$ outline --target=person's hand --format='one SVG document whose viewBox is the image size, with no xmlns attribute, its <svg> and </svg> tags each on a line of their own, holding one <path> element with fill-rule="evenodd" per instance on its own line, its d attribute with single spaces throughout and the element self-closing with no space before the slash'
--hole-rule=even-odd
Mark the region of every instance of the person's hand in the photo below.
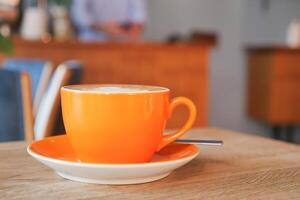
<svg viewBox="0 0 300 200">
<path fill-rule="evenodd" d="M 126 35 L 126 33 L 121 27 L 119 23 L 113 20 L 108 20 L 110 21 L 105 22 L 100 25 L 93 25 L 92 28 L 96 29 L 94 30 L 102 31 L 106 33 L 112 37 L 115 37 L 122 36 Z"/>
<path fill-rule="evenodd" d="M 91 27 L 95 30 L 104 32 L 109 35 L 112 39 L 121 38 L 126 39 L 126 40 L 131 42 L 138 41 L 140 37 L 141 33 L 143 29 L 143 25 L 141 24 L 134 23 L 128 28 L 130 29 L 124 29 L 121 24 L 113 20 L 110 20 L 106 22 L 101 24 L 102 25 L 96 24 Z"/>
<path fill-rule="evenodd" d="M 132 27 L 131 25 L 130 29 L 127 30 L 126 34 L 129 40 L 134 41 L 135 41 L 139 40 L 143 29 L 143 25 L 141 24 L 132 24 Z"/>
</svg>

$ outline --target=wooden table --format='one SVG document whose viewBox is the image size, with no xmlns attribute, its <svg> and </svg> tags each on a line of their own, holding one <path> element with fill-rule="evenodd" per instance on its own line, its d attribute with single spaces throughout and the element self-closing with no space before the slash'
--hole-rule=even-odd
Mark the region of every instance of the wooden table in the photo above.
<svg viewBox="0 0 300 200">
<path fill-rule="evenodd" d="M 22 142 L 0 144 L 0 199 L 76 199 L 144 199 L 148 200 L 157 199 L 170 199 L 174 200 L 179 199 L 300 199 L 300 147 L 282 142 L 254 136 L 220 129 L 211 128 L 209 129 L 196 129 L 190 132 L 187 138 L 215 138 L 224 140 L 225 144 L 223 147 L 202 147 L 201 152 L 197 158 L 190 163 L 174 172 L 166 178 L 159 181 L 145 184 L 122 186 L 93 185 L 74 182 L 62 179 L 51 170 L 30 157 L 25 151 L 26 145 Z"/>
</svg>

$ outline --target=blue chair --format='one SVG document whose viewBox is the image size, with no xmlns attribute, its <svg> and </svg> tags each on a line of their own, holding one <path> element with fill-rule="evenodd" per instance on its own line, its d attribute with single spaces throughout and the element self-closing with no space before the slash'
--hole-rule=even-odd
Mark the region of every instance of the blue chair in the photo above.
<svg viewBox="0 0 300 200">
<path fill-rule="evenodd" d="M 82 63 L 76 60 L 69 60 L 64 63 L 62 63 L 72 71 L 72 75 L 69 81 L 66 85 L 72 85 L 79 84 L 81 80 L 83 71 L 83 67 Z M 59 105 L 59 110 L 57 114 L 55 127 L 54 128 L 52 132 L 52 134 L 58 134 L 65 133 L 65 130 L 63 122 L 61 105 Z"/>
<path fill-rule="evenodd" d="M 68 83 L 66 84 L 69 85 L 79 84 L 81 80 L 83 70 L 83 66 L 82 63 L 76 60 L 70 60 L 63 63 L 63 65 L 65 65 L 71 72 L 71 76 Z"/>
<path fill-rule="evenodd" d="M 35 135 L 35 139 L 41 139 L 54 134 L 57 130 L 64 131 L 63 126 L 61 113 L 60 98 L 60 88 L 63 86 L 73 84 L 79 84 L 83 68 L 80 62 L 72 60 L 73 61 L 68 61 L 63 63 L 57 67 L 50 82 L 49 86 L 42 100 L 36 116 L 36 119 L 34 127 Z"/>
<path fill-rule="evenodd" d="M 31 81 L 32 94 L 33 102 L 33 111 L 34 115 L 35 115 L 41 100 L 41 99 L 45 92 L 54 69 L 52 64 L 49 62 L 44 60 L 32 59 L 23 59 L 11 58 L 6 60 L 3 64 L 3 67 L 7 69 L 19 71 L 24 71 L 28 73 L 30 77 Z"/>
<path fill-rule="evenodd" d="M 5 69 L 0 69 L 0 142 L 8 141 L 23 140 L 31 141 L 33 138 L 33 124 L 32 105 L 31 92 L 30 79 L 28 74 L 24 72 L 13 71 Z"/>
</svg>

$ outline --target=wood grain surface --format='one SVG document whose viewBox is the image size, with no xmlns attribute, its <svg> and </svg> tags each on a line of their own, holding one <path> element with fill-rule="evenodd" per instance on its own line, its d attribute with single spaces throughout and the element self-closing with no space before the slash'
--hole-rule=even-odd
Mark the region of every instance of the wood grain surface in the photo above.
<svg viewBox="0 0 300 200">
<path fill-rule="evenodd" d="M 117 186 L 84 184 L 63 179 L 57 175 L 50 169 L 30 157 L 26 152 L 26 144 L 22 142 L 16 143 L 6 143 L 0 144 L 0 199 L 62 199 L 66 200 L 81 199 L 143 199 L 147 200 L 162 199 L 170 199 L 174 200 L 189 199 L 294 199 L 300 199 L 300 147 L 294 145 L 241 133 L 213 128 L 208 129 L 196 129 L 190 132 L 185 138 L 217 139 L 223 139 L 225 144 L 223 147 L 201 147 L 199 156 L 194 160 L 188 164 L 174 172 L 168 177 L 158 181 L 150 183 L 137 185 Z"/>
</svg>

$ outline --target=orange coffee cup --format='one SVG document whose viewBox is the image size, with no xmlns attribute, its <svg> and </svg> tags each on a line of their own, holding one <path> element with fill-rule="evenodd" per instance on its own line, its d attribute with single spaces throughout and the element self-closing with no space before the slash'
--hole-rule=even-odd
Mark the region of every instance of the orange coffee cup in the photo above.
<svg viewBox="0 0 300 200">
<path fill-rule="evenodd" d="M 178 97 L 169 102 L 169 97 L 170 89 L 162 87 L 134 85 L 74 85 L 72 86 L 66 86 L 61 89 L 63 119 L 67 134 L 77 157 L 81 162 L 98 163 L 140 163 L 149 161 L 154 153 L 175 140 L 191 128 L 196 116 L 196 109 L 192 101 L 184 97 Z M 171 116 L 172 112 L 178 105 L 185 105 L 189 111 L 189 116 L 186 122 L 180 130 L 174 133 L 166 135 L 163 134 L 167 120 Z"/>
</svg>

